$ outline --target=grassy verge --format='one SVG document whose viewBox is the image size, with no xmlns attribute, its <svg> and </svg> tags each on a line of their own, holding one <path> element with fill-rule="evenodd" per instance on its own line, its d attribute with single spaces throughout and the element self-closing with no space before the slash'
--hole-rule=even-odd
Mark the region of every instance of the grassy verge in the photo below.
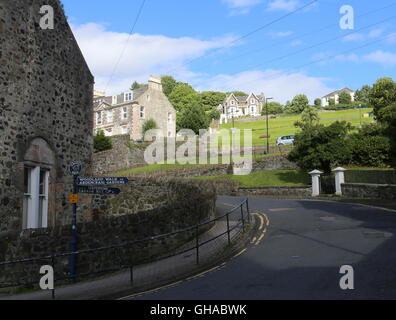
<svg viewBox="0 0 396 320">
<path fill-rule="evenodd" d="M 309 175 L 303 172 L 295 170 L 277 170 L 275 171 L 264 171 L 252 173 L 248 175 L 241 176 L 233 175 L 228 175 L 205 177 L 199 177 L 193 179 L 202 180 L 210 180 L 227 179 L 232 180 L 238 182 L 241 186 L 250 187 L 273 186 L 301 186 L 306 185 L 310 183 L 310 179 Z"/>
</svg>

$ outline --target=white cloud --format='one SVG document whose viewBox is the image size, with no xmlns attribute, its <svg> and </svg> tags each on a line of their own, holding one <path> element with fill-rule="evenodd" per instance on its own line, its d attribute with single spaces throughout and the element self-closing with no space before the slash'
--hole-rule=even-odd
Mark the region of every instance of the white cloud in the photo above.
<svg viewBox="0 0 396 320">
<path fill-rule="evenodd" d="M 77 26 L 72 25 L 73 31 L 86 60 L 95 78 L 96 88 L 102 90 L 107 89 L 107 94 L 113 94 L 128 89 L 133 81 L 146 82 L 150 74 L 159 75 L 172 71 L 173 75 L 181 79 L 187 79 L 198 75 L 187 70 L 185 63 L 190 60 L 201 56 L 213 49 L 222 48 L 237 38 L 230 36 L 225 36 L 221 38 L 208 40 L 201 40 L 188 37 L 172 38 L 161 35 L 149 35 L 133 34 L 130 38 L 121 60 L 108 87 L 107 84 L 121 53 L 125 48 L 129 35 L 125 33 L 118 33 L 109 31 L 102 25 L 92 23 Z"/>
<path fill-rule="evenodd" d="M 273 11 L 291 11 L 296 10 L 300 3 L 298 0 L 272 0 L 268 5 L 268 10 Z"/>
<path fill-rule="evenodd" d="M 352 33 L 354 34 L 350 34 L 342 38 L 344 42 L 345 41 L 349 41 L 347 42 L 356 41 L 360 41 L 365 39 L 365 35 L 364 35 L 360 33 Z"/>
<path fill-rule="evenodd" d="M 225 92 L 236 90 L 259 93 L 263 92 L 268 96 L 274 97 L 274 100 L 283 103 L 292 99 L 295 95 L 303 93 L 307 95 L 312 102 L 316 98 L 323 96 L 328 93 L 335 90 L 327 86 L 324 82 L 329 79 L 311 77 L 303 73 L 284 74 L 282 70 L 268 70 L 264 71 L 252 70 L 233 75 L 222 74 L 211 78 L 202 80 L 203 85 L 196 86 L 198 90 L 217 90 Z"/>
<path fill-rule="evenodd" d="M 268 34 L 272 37 L 276 38 L 280 38 L 287 37 L 293 34 L 293 31 L 283 31 L 285 32 L 279 31 L 281 32 L 271 32 Z"/>
<path fill-rule="evenodd" d="M 293 47 L 302 45 L 304 42 L 301 40 L 295 40 L 293 41 L 289 44 Z"/>
<path fill-rule="evenodd" d="M 262 2 L 262 0 L 221 0 L 232 8 L 237 8 L 250 7 L 258 4 Z"/>
<path fill-rule="evenodd" d="M 364 56 L 362 60 L 380 64 L 380 65 L 389 67 L 396 66 L 396 53 L 386 52 L 379 50 L 377 51 L 373 52 Z"/>
</svg>

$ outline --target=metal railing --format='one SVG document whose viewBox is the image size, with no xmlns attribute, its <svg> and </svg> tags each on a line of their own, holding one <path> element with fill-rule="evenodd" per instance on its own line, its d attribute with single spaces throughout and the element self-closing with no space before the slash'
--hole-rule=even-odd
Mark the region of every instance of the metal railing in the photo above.
<svg viewBox="0 0 396 320">
<path fill-rule="evenodd" d="M 0 262 L 0 274 L 4 274 L 2 268 L 9 266 L 33 264 L 28 270 L 35 271 L 37 278 L 33 276 L 34 280 L 20 281 L 12 283 L 2 283 L 0 279 L 0 289 L 18 287 L 25 287 L 38 285 L 41 277 L 39 270 L 42 265 L 49 265 L 53 268 L 55 277 L 54 283 L 60 282 L 68 280 L 73 283 L 79 279 L 86 278 L 90 276 L 109 273 L 129 269 L 130 284 L 134 286 L 134 268 L 140 265 L 149 264 L 184 255 L 190 252 L 195 252 L 195 264 L 200 264 L 201 257 L 205 256 L 205 252 L 202 248 L 224 237 L 221 247 L 224 248 L 224 242 L 229 246 L 236 237 L 245 231 L 246 227 L 251 221 L 248 199 L 246 199 L 224 214 L 214 218 L 183 229 L 168 233 L 137 240 L 90 249 L 81 250 L 74 252 L 56 253 L 45 256 L 39 257 Z M 55 271 L 60 261 L 73 256 L 80 258 L 87 254 L 110 250 L 114 250 L 136 246 L 146 243 L 168 239 L 175 237 L 186 233 L 190 240 L 186 243 L 154 258 L 143 259 L 136 261 L 132 258 L 128 256 L 129 263 L 121 263 L 117 266 L 84 273 L 76 273 L 74 276 L 67 272 L 63 272 L 63 276 L 56 273 Z M 204 236 L 214 229 L 214 235 Z M 55 288 L 52 291 L 52 298 L 55 298 Z M 20 272 L 21 276 L 24 273 L 31 276 L 31 273 L 26 272 Z M 217 222 L 217 228 L 214 228 Z M 66 269 L 65 265 L 62 266 Z"/>
</svg>

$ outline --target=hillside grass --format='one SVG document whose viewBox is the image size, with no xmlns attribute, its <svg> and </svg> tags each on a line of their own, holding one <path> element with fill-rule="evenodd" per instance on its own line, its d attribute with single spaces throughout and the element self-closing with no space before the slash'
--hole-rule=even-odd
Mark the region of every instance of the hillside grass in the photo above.
<svg viewBox="0 0 396 320">
<path fill-rule="evenodd" d="M 366 108 L 364 109 L 355 109 L 335 111 L 320 112 L 319 115 L 321 124 L 329 125 L 336 121 L 345 121 L 350 122 L 353 126 L 358 127 L 362 124 L 374 122 L 373 118 L 364 118 L 363 115 L 372 111 L 372 108 Z M 300 115 L 292 115 L 290 116 L 282 115 L 275 119 L 269 119 L 270 145 L 275 145 L 277 137 L 295 134 L 301 129 L 295 127 L 294 123 L 302 119 Z M 249 129 L 253 129 L 253 146 L 261 146 L 266 145 L 266 139 L 259 139 L 260 136 L 266 135 L 266 120 L 259 120 L 261 121 L 247 122 L 235 122 L 235 128 L 240 130 Z M 226 124 L 222 124 L 219 129 L 226 129 L 231 131 L 232 125 L 232 119 Z M 241 142 L 243 145 L 243 134 L 241 131 Z"/>
</svg>

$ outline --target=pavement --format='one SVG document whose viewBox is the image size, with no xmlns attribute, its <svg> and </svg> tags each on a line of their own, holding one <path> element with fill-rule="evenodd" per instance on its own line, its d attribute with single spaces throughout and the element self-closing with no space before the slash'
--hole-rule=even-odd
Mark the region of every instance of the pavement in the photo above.
<svg viewBox="0 0 396 320">
<path fill-rule="evenodd" d="M 131 275 L 129 270 L 103 276 L 94 280 L 80 282 L 72 285 L 68 285 L 60 287 L 56 287 L 55 294 L 56 299 L 61 300 L 111 299 L 127 293 L 135 292 L 139 292 L 171 282 L 175 280 L 185 279 L 204 272 L 212 267 L 213 263 L 222 262 L 238 246 L 239 242 L 231 247 L 228 246 L 228 235 L 226 234 L 201 246 L 199 250 L 199 266 L 196 262 L 196 250 L 192 250 L 176 256 L 137 266 L 133 268 L 133 285 L 131 285 Z M 0 300 L 52 300 L 52 291 L 44 291 L 40 290 L 27 293 L 12 295 L 0 295 Z M 227 220 L 224 218 L 215 222 L 211 229 L 198 237 L 201 244 L 220 235 L 227 230 Z M 235 241 L 241 238 L 242 226 L 237 222 L 241 214 L 239 209 L 229 216 L 229 225 L 232 230 L 230 234 L 230 240 Z M 222 216 L 236 205 L 234 205 L 217 202 L 217 216 Z M 178 252 L 193 248 L 196 244 L 195 239 L 179 248 Z"/>
<path fill-rule="evenodd" d="M 257 240 L 252 242 L 244 252 L 224 265 L 198 278 L 178 283 L 143 295 L 118 297 L 124 299 L 147 300 L 225 300 L 320 299 L 330 300 L 337 299 L 347 300 L 360 299 L 396 299 L 396 210 L 384 209 L 359 204 L 322 201 L 251 198 L 249 202 L 251 210 L 265 217 L 265 223 L 261 223 Z M 342 265 L 352 266 L 354 273 L 353 290 L 341 290 L 340 281 L 343 276 L 340 271 Z M 220 197 L 219 201 L 230 204 L 239 202 L 241 198 L 229 197 Z"/>
</svg>

